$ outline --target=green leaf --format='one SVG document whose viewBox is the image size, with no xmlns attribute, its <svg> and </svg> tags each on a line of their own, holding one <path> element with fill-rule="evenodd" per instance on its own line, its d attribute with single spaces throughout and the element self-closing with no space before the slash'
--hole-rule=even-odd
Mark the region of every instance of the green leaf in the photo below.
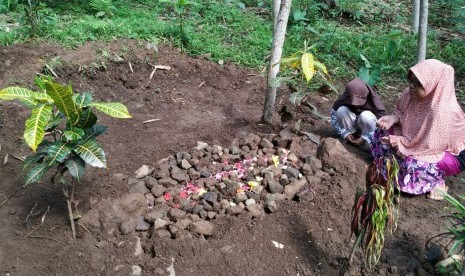
<svg viewBox="0 0 465 276">
<path fill-rule="evenodd" d="M 82 138 L 85 134 L 84 130 L 81 129 L 76 127 L 72 127 L 71 129 L 67 130 L 64 131 L 64 136 L 66 137 L 68 141 L 78 140 L 78 139 Z"/>
<path fill-rule="evenodd" d="M 319 32 L 314 28 L 310 25 L 307 25 L 307 30 L 312 33 L 318 35 L 319 35 Z"/>
<path fill-rule="evenodd" d="M 132 118 L 127 109 L 123 104 L 114 102 L 108 103 L 99 103 L 95 102 L 90 104 L 89 105 L 89 106 L 94 107 L 98 110 L 106 114 L 116 118 Z"/>
<path fill-rule="evenodd" d="M 237 5 L 240 9 L 245 9 L 246 7 L 244 3 L 240 2 L 238 2 Z"/>
<path fill-rule="evenodd" d="M 60 142 L 62 141 L 58 141 L 48 147 L 47 157 L 48 155 L 49 159 L 47 160 L 49 166 L 53 166 L 53 164 L 63 162 L 71 152 L 72 148 L 66 143 Z"/>
<path fill-rule="evenodd" d="M 370 76 L 369 69 L 366 67 L 361 67 L 359 70 L 359 72 L 358 77 L 362 79 L 365 83 L 369 83 L 368 82 L 370 78 Z"/>
<path fill-rule="evenodd" d="M 82 92 L 84 93 L 76 94 L 73 97 L 76 105 L 79 109 L 83 109 L 83 108 L 88 106 L 92 101 L 92 94 L 89 92 Z"/>
<path fill-rule="evenodd" d="M 381 74 L 380 69 L 376 68 L 377 69 L 372 70 L 370 80 L 368 84 L 371 86 L 374 86 L 381 78 Z"/>
<path fill-rule="evenodd" d="M 290 80 L 290 78 L 288 77 L 275 77 L 275 78 L 269 81 L 269 86 L 274 88 L 278 88 L 279 87 L 283 84 Z"/>
<path fill-rule="evenodd" d="M 84 161 L 90 165 L 95 167 L 102 168 L 106 168 L 106 163 L 105 154 L 103 150 L 98 143 L 92 140 L 90 140 L 81 145 L 78 145 L 75 150 Z"/>
<path fill-rule="evenodd" d="M 45 92 L 45 86 L 44 81 L 45 79 L 41 77 L 37 76 L 35 76 L 34 79 L 34 81 L 39 88 L 43 91 Z"/>
<path fill-rule="evenodd" d="M 31 169 L 26 175 L 25 181 L 25 185 L 28 185 L 32 183 L 36 182 L 41 179 L 46 172 L 50 169 L 45 163 L 41 163 Z"/>
<path fill-rule="evenodd" d="M 324 64 L 317 61 L 314 61 L 314 66 L 320 70 L 323 71 L 324 74 L 328 75 L 328 72 L 326 66 Z"/>
<path fill-rule="evenodd" d="M 83 129 L 92 127 L 97 121 L 97 117 L 92 111 L 90 108 L 85 110 L 80 114 L 79 120 L 76 124 L 76 126 Z"/>
<path fill-rule="evenodd" d="M 45 81 L 46 92 L 53 100 L 58 109 L 69 119 L 72 121 L 74 121 L 78 115 L 78 113 L 74 102 L 72 98 L 73 94 L 72 89 L 70 85 L 66 86 L 61 85 L 57 83 L 50 81 Z"/>
<path fill-rule="evenodd" d="M 308 20 L 304 17 L 306 17 L 306 12 L 301 10 L 296 10 L 295 12 L 294 10 L 293 17 L 294 21 L 298 22 L 299 21 L 303 21 Z"/>
<path fill-rule="evenodd" d="M 47 125 L 45 129 L 46 130 L 51 130 L 53 129 L 61 123 L 64 118 L 64 115 L 60 112 L 56 113 L 58 114 L 53 115 L 51 119 Z"/>
<path fill-rule="evenodd" d="M 44 156 L 44 154 L 43 153 L 39 153 L 37 154 L 31 155 L 27 157 L 26 158 L 23 162 L 23 171 L 27 170 L 30 166 L 39 162 Z"/>
<path fill-rule="evenodd" d="M 310 53 L 305 53 L 302 55 L 301 62 L 302 70 L 305 76 L 307 82 L 309 82 L 313 77 L 315 73 L 314 64 L 314 58 L 312 54 Z"/>
<path fill-rule="evenodd" d="M 30 90 L 24 88 L 16 87 L 10 87 L 0 90 L 0 99 L 5 100 L 14 100 L 18 99 L 21 103 L 25 104 L 27 107 L 32 108 L 36 107 L 38 103 L 37 102 L 34 98 L 34 92 Z"/>
<path fill-rule="evenodd" d="M 371 65 L 367 58 L 362 54 L 360 54 L 361 59 L 364 61 L 366 69 L 367 68 L 371 68 Z"/>
<path fill-rule="evenodd" d="M 52 105 L 40 105 L 32 110 L 31 116 L 26 120 L 24 136 L 26 142 L 31 148 L 34 152 L 42 141 L 44 137 L 45 132 L 45 128 L 49 122 L 51 118 L 52 114 Z"/>
<path fill-rule="evenodd" d="M 292 104 L 296 106 L 300 105 L 300 103 L 304 97 L 306 93 L 299 92 L 295 92 L 289 95 L 289 100 Z"/>
<path fill-rule="evenodd" d="M 85 162 L 78 156 L 76 156 L 71 159 L 67 159 L 65 162 L 65 164 L 68 169 L 70 174 L 79 181 L 81 179 L 85 172 Z"/>
<path fill-rule="evenodd" d="M 278 62 L 283 65 L 285 67 L 287 65 L 291 65 L 292 68 L 292 64 L 296 63 L 294 62 L 298 62 L 302 59 L 299 57 L 290 57 L 288 58 L 284 58 L 280 60 L 282 61 Z"/>
<path fill-rule="evenodd" d="M 45 103 L 53 104 L 54 103 L 53 100 L 48 94 L 40 92 L 34 92 L 33 94 L 33 98 L 37 100 L 38 102 Z"/>
<path fill-rule="evenodd" d="M 88 129 L 85 129 L 85 135 L 86 135 L 83 139 L 83 143 L 84 143 L 89 140 L 95 140 L 96 137 L 102 134 L 106 131 L 107 127 L 105 126 L 99 125 L 95 125 Z"/>
</svg>

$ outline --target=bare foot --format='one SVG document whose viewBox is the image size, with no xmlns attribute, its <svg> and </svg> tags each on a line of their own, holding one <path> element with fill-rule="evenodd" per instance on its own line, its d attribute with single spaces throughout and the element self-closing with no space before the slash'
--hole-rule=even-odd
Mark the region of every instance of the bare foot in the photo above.
<svg viewBox="0 0 465 276">
<path fill-rule="evenodd" d="M 444 195 L 447 194 L 448 191 L 448 187 L 446 186 L 441 186 L 434 188 L 427 196 L 427 198 L 435 200 L 442 200 L 444 199 Z"/>
</svg>

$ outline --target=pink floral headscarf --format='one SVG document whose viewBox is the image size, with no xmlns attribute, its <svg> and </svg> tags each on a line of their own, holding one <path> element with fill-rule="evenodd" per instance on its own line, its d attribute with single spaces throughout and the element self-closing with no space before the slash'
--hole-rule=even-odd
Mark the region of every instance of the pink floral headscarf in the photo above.
<svg viewBox="0 0 465 276">
<path fill-rule="evenodd" d="M 455 155 L 456 155 L 465 148 L 465 115 L 458 103 L 455 95 L 454 78 L 454 70 L 451 66 L 434 59 L 430 59 L 421 62 L 410 68 L 410 71 L 415 75 L 422 85 L 426 93 L 426 97 L 421 99 L 416 99 L 410 96 L 409 88 L 405 89 L 397 104 L 395 113 L 400 119 L 400 127 L 394 128 L 394 135 L 390 135 L 390 140 L 397 142 L 399 151 L 406 156 L 411 156 L 416 159 L 427 162 L 435 163 L 442 159 L 446 150 Z"/>
</svg>

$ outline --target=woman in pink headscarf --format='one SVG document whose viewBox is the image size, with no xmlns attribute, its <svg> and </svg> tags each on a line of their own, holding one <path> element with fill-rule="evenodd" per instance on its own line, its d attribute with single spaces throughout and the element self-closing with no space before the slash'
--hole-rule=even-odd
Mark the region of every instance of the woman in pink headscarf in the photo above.
<svg viewBox="0 0 465 276">
<path fill-rule="evenodd" d="M 442 194 L 448 191 L 444 180 L 445 176 L 456 174 L 465 169 L 465 115 L 456 99 L 454 83 L 454 70 L 451 66 L 434 59 L 430 59 L 421 62 L 410 68 L 408 73 L 409 87 L 404 90 L 398 102 L 394 114 L 381 117 L 377 122 L 380 130 L 376 134 L 372 146 L 372 154 L 375 160 L 387 154 L 395 153 L 398 157 L 400 167 L 399 178 L 400 191 L 414 195 L 429 193 L 429 197 L 433 199 L 442 199 Z"/>
</svg>

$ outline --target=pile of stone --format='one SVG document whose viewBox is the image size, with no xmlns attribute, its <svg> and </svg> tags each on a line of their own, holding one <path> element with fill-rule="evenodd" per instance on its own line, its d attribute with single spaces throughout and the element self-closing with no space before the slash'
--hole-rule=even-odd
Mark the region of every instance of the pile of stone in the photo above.
<svg viewBox="0 0 465 276">
<path fill-rule="evenodd" d="M 319 137 L 312 135 L 299 136 L 285 130 L 278 135 L 259 135 L 241 132 L 233 140 L 230 147 L 225 148 L 215 143 L 211 146 L 203 142 L 197 142 L 197 146 L 187 151 L 182 151 L 158 161 L 154 167 L 143 165 L 128 178 L 122 174 L 114 174 L 116 182 L 126 178 L 130 192 L 115 200 L 105 199 L 99 201 L 91 200 L 90 210 L 79 221 L 93 234 L 111 236 L 118 234 L 126 235 L 136 232 L 143 238 L 177 238 L 207 237 L 214 234 L 214 220 L 220 217 L 244 215 L 253 218 L 277 211 L 280 203 L 285 200 L 299 200 L 303 198 L 311 200 L 323 180 L 329 181 L 336 173 L 342 174 L 357 171 L 351 156 L 337 139 L 327 138 L 320 142 Z"/>
<path fill-rule="evenodd" d="M 197 146 L 188 151 L 182 151 L 159 161 L 155 167 L 141 166 L 128 181 L 130 192 L 144 194 L 147 202 L 147 212 L 136 219 L 135 231 L 149 231 L 151 236 L 173 238 L 181 238 L 194 235 L 211 236 L 214 231 L 214 225 L 211 221 L 220 216 L 236 216 L 244 213 L 252 217 L 261 217 L 267 212 L 276 212 L 281 200 L 297 200 L 303 196 L 312 196 L 312 188 L 318 185 L 322 178 L 327 178 L 329 173 L 322 171 L 322 162 L 315 156 L 316 146 L 307 154 L 303 154 L 302 149 L 291 144 L 302 137 L 284 139 L 283 135 L 263 137 L 250 133 L 241 132 L 228 149 L 215 144 L 211 146 L 203 142 L 197 142 Z M 120 230 L 122 234 L 130 233 L 135 224 L 121 223 Z M 293 153 L 293 149 L 301 152 Z"/>
</svg>

